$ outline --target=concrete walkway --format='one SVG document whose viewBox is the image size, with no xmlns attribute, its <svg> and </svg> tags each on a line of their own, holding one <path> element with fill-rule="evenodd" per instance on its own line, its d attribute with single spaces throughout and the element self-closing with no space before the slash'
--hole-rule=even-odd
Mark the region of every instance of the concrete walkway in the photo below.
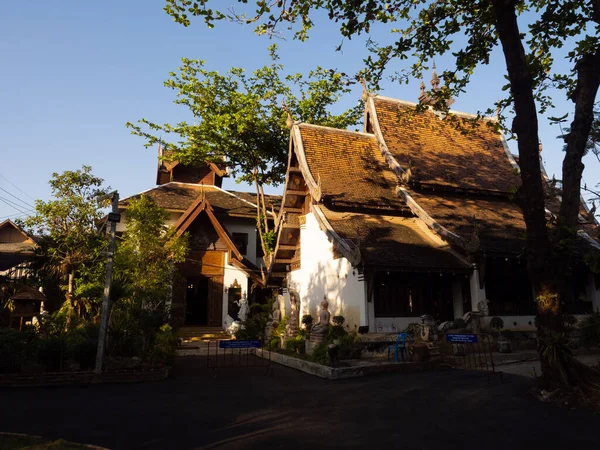
<svg viewBox="0 0 600 450">
<path fill-rule="evenodd" d="M 264 369 L 221 369 L 215 379 L 202 357 L 179 358 L 172 378 L 163 382 L 80 387 L 0 389 L 0 431 L 26 433 L 99 445 L 112 449 L 185 449 L 208 448 L 231 449 L 445 449 L 483 448 L 490 450 L 596 448 L 598 444 L 597 426 L 600 418 L 582 412 L 560 409 L 539 402 L 526 393 L 531 384 L 528 378 L 506 375 L 502 385 L 496 376 L 489 382 L 485 374 L 460 371 L 443 371 L 412 374 L 391 374 L 347 380 L 327 381 L 281 366 L 275 366 L 272 376 L 265 375 Z"/>
<path fill-rule="evenodd" d="M 506 364 L 498 366 L 498 370 L 502 371 L 505 373 L 527 377 L 532 379 L 536 373 L 538 377 L 541 373 L 541 369 L 540 360 L 532 361 L 510 364 Z M 600 355 L 596 354 L 590 355 L 577 355 L 576 358 L 583 363 L 592 366 L 597 366 L 600 362 Z"/>
</svg>

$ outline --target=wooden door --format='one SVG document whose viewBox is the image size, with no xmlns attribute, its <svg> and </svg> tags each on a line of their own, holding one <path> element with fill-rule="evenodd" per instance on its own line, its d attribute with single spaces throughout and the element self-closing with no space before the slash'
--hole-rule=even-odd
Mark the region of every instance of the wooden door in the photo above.
<svg viewBox="0 0 600 450">
<path fill-rule="evenodd" d="M 212 277 L 209 282 L 209 293 L 208 316 L 208 326 L 213 327 L 223 327 L 223 276 L 218 277 Z"/>
</svg>

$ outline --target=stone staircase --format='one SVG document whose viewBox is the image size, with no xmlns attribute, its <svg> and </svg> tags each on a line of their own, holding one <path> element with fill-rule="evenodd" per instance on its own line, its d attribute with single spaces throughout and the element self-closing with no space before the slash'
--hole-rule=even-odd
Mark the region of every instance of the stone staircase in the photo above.
<svg viewBox="0 0 600 450">
<path fill-rule="evenodd" d="M 178 329 L 177 334 L 184 342 L 191 342 L 215 340 L 226 340 L 231 339 L 231 336 L 219 327 L 182 327 Z"/>
<path fill-rule="evenodd" d="M 230 340 L 232 337 L 221 328 L 217 327 L 181 327 L 176 333 L 181 340 L 181 344 L 176 351 L 177 356 L 204 356 L 209 354 L 209 345 L 211 354 L 215 352 L 217 347 L 217 341 L 222 340 Z"/>
</svg>

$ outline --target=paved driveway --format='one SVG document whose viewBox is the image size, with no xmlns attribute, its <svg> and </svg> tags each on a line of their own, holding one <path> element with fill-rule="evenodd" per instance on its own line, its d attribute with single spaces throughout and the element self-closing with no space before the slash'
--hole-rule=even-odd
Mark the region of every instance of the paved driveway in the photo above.
<svg viewBox="0 0 600 450">
<path fill-rule="evenodd" d="M 290 449 L 351 448 L 378 449 L 534 449 L 597 448 L 598 442 L 600 417 L 541 404 L 526 394 L 530 381 L 525 377 L 507 376 L 503 385 L 496 379 L 489 384 L 485 375 L 454 371 L 388 375 L 341 381 L 326 381 L 276 365 L 274 375 L 267 376 L 259 369 L 223 370 L 214 379 L 200 358 L 181 358 L 174 377 L 164 382 L 141 384 L 102 385 L 88 387 L 0 389 L 0 431 L 29 433 L 100 445 L 113 449 L 271 448 Z"/>
</svg>

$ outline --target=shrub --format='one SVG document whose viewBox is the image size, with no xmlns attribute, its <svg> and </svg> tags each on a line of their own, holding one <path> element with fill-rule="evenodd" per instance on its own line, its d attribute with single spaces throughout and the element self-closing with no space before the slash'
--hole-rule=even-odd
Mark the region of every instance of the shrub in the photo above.
<svg viewBox="0 0 600 450">
<path fill-rule="evenodd" d="M 330 359 L 328 349 L 328 345 L 325 343 L 321 343 L 314 347 L 311 357 L 311 360 L 316 363 L 324 365 L 330 365 Z"/>
<path fill-rule="evenodd" d="M 39 337 L 33 327 L 25 327 L 22 331 L 14 329 L 0 328 L 0 373 L 12 373 L 19 372 L 23 363 L 28 360 L 34 359 L 36 354 L 39 343 Z"/>
<path fill-rule="evenodd" d="M 340 338 L 339 351 L 339 360 L 348 359 L 356 359 L 360 358 L 361 350 L 358 341 L 358 335 L 356 331 L 353 331 Z"/>
<path fill-rule="evenodd" d="M 333 316 L 332 320 L 333 324 L 337 326 L 341 326 L 344 324 L 345 320 L 345 318 L 344 317 L 340 315 L 341 316 Z"/>
<path fill-rule="evenodd" d="M 312 327 L 313 321 L 313 317 L 309 314 L 307 314 L 302 316 L 301 322 L 305 327 L 308 331 Z"/>
<path fill-rule="evenodd" d="M 578 321 L 576 317 L 574 315 L 570 314 L 564 314 L 562 317 L 563 321 L 563 325 L 568 329 L 572 329 L 577 325 Z"/>
<path fill-rule="evenodd" d="M 40 340 L 37 357 L 39 363 L 40 363 L 49 371 L 57 371 L 62 370 L 67 351 L 66 340 L 65 338 L 57 336 L 53 336 Z"/>
<path fill-rule="evenodd" d="M 305 341 L 301 336 L 297 336 L 294 338 L 292 338 L 285 341 L 284 347 L 286 350 L 298 353 L 304 353 L 305 345 Z"/>
<path fill-rule="evenodd" d="M 504 328 L 504 323 L 502 318 L 496 316 L 491 319 L 489 323 L 490 328 L 500 331 L 502 328 Z"/>
<path fill-rule="evenodd" d="M 176 335 L 170 325 L 164 324 L 166 325 L 161 326 L 156 335 L 153 349 L 152 349 L 150 358 L 152 362 L 162 365 L 170 365 L 174 362 L 178 340 Z"/>
<path fill-rule="evenodd" d="M 592 346 L 600 345 L 600 312 L 595 312 L 587 316 L 580 322 L 579 326 L 581 335 L 580 336 L 582 346 L 589 349 Z"/>
<path fill-rule="evenodd" d="M 328 343 L 333 343 L 333 341 L 338 340 L 342 338 L 348 334 L 348 333 L 344 328 L 342 325 L 332 325 L 334 326 L 329 326 L 329 329 L 327 334 L 326 341 Z"/>
</svg>

